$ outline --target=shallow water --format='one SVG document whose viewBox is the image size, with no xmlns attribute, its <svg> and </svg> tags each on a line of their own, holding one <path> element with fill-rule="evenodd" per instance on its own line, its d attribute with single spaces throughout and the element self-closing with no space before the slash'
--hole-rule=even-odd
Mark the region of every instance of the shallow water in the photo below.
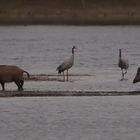
<svg viewBox="0 0 140 140">
<path fill-rule="evenodd" d="M 138 66 L 140 66 L 140 26 L 1 26 L 0 29 L 0 64 L 18 65 L 28 71 L 32 74 L 47 74 L 57 75 L 56 68 L 63 60 L 71 55 L 71 49 L 74 44 L 77 48 L 75 54 L 75 64 L 71 69 L 69 73 L 75 75 L 81 74 L 82 76 L 71 76 L 69 82 L 50 81 L 46 82 L 27 82 L 25 86 L 26 90 L 86 90 L 121 90 L 125 91 L 130 90 L 140 90 L 139 84 L 133 85 L 132 82 L 136 72 Z M 121 72 L 117 65 L 118 61 L 119 48 L 123 48 L 122 49 L 123 56 L 129 60 L 130 67 L 126 76 L 126 80 L 120 82 L 121 76 Z M 89 76 L 83 76 L 88 74 Z"/>
<path fill-rule="evenodd" d="M 63 140 L 122 140 L 139 140 L 140 128 L 139 123 L 140 125 L 139 115 L 140 117 L 140 104 L 139 100 L 140 96 L 130 96 L 108 97 L 97 97 L 90 97 L 39 97 L 25 98 L 26 97 L 19 98 L 0 98 L 0 113 L 1 111 L 0 120 L 0 132 L 1 140 Z"/>
</svg>

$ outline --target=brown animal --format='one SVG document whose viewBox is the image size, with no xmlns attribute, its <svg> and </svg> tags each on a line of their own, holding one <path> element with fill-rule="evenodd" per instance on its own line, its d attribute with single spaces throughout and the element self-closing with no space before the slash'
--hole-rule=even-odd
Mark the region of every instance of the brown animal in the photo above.
<svg viewBox="0 0 140 140">
<path fill-rule="evenodd" d="M 136 83 L 140 81 L 140 66 L 137 70 L 137 73 L 133 81 L 133 83 Z"/>
<path fill-rule="evenodd" d="M 29 76 L 29 73 L 16 66 L 4 65 L 0 65 L 0 83 L 2 87 L 3 92 L 5 89 L 5 83 L 11 82 L 15 82 L 15 83 L 17 86 L 19 91 L 23 90 L 24 79 L 23 78 L 23 74 L 26 73 L 29 79 L 30 74 Z"/>
</svg>

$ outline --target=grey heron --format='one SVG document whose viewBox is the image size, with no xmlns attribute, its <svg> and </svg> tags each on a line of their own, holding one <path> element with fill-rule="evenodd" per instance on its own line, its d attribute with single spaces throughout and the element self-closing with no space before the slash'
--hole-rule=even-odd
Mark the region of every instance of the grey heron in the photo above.
<svg viewBox="0 0 140 140">
<path fill-rule="evenodd" d="M 67 73 L 67 82 L 68 80 L 68 70 L 73 66 L 74 62 L 74 51 L 76 48 L 74 45 L 72 48 L 72 56 L 71 54 L 70 58 L 67 59 L 61 64 L 57 67 L 58 74 L 64 73 L 63 74 L 63 78 L 65 82 L 65 76 L 64 72 L 66 69 Z"/>
<path fill-rule="evenodd" d="M 119 50 L 119 60 L 118 65 L 121 69 L 122 73 L 122 81 L 124 78 L 124 76 L 127 72 L 129 65 L 128 60 L 122 58 L 122 53 L 120 48 Z"/>
</svg>

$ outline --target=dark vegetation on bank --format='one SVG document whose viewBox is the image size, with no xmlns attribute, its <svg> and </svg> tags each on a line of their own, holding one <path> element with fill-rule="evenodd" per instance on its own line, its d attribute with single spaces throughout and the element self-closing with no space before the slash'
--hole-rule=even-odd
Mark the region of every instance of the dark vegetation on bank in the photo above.
<svg viewBox="0 0 140 140">
<path fill-rule="evenodd" d="M 80 25 L 105 24 L 140 24 L 140 1 L 138 0 L 0 0 L 0 24 L 76 24 Z"/>
</svg>

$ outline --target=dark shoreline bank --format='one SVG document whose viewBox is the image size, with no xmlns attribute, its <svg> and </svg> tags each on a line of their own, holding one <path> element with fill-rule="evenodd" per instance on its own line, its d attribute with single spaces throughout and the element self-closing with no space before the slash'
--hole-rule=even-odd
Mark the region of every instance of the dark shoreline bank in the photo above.
<svg viewBox="0 0 140 140">
<path fill-rule="evenodd" d="M 69 15 L 68 15 L 64 18 L 59 17 L 59 16 L 54 18 L 52 17 L 49 19 L 48 19 L 45 17 L 41 19 L 29 17 L 27 17 L 24 19 L 18 18 L 20 17 L 12 18 L 6 17 L 9 19 L 1 19 L 1 16 L 0 19 L 0 25 L 21 25 L 25 26 L 32 25 L 72 25 L 79 26 L 79 25 L 83 26 L 102 25 L 100 26 L 107 25 L 140 25 L 140 14 L 139 17 L 130 17 L 123 15 L 120 16 L 122 17 L 115 17 L 115 15 L 112 19 L 112 17 L 106 18 L 97 18 L 99 17 L 92 18 L 92 14 L 91 16 L 90 14 L 91 18 L 87 19 L 77 18 L 69 18 Z"/>
<path fill-rule="evenodd" d="M 113 0 L 115 1 L 107 0 L 106 1 L 100 0 L 81 0 L 77 1 L 71 0 L 72 1 L 64 0 L 53 0 L 55 1 L 47 0 L 48 1 L 44 0 L 39 1 L 35 0 L 34 1 L 20 0 L 21 1 L 15 0 L 7 1 L 2 0 L 1 2 L 0 0 L 0 25 L 47 25 L 45 24 L 52 25 L 140 25 L 140 2 L 137 0 L 131 0 L 127 1 L 123 0 Z"/>
<path fill-rule="evenodd" d="M 55 96 L 53 97 L 59 96 L 57 97 L 62 96 L 131 96 L 138 95 L 136 96 L 140 95 L 140 91 L 20 91 L 22 92 L 16 91 L 1 91 L 0 93 L 0 97 L 40 97 Z"/>
</svg>

